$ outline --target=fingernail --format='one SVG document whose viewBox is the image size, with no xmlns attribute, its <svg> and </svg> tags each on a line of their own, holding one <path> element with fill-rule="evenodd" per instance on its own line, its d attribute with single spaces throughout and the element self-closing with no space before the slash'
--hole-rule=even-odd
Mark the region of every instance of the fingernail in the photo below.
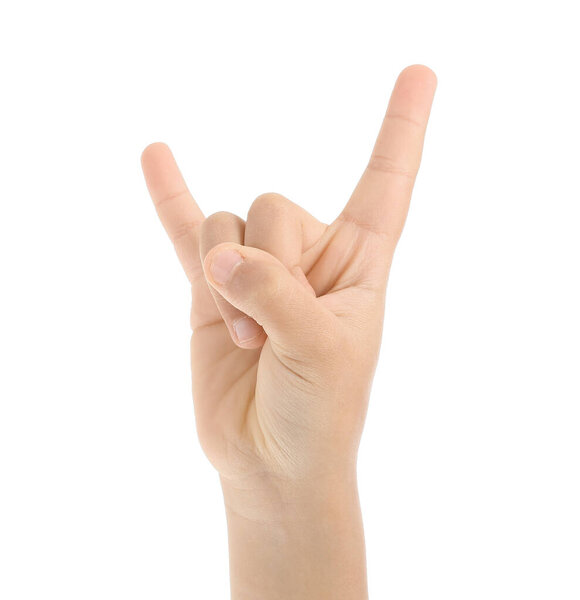
<svg viewBox="0 0 580 600">
<path fill-rule="evenodd" d="M 233 250 L 226 250 L 221 252 L 220 252 L 212 258 L 210 269 L 214 281 L 220 284 L 226 283 L 230 277 L 234 268 L 243 261 L 243 257 L 237 252 Z"/>
<path fill-rule="evenodd" d="M 233 323 L 233 327 L 237 338 L 239 342 L 246 342 L 254 338 L 261 333 L 261 327 L 252 319 L 248 317 L 242 317 Z"/>
</svg>

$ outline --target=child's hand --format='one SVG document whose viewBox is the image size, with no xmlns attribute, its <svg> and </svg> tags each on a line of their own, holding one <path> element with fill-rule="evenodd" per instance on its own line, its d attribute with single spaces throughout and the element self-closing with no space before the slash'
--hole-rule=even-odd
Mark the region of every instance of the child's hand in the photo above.
<svg viewBox="0 0 580 600">
<path fill-rule="evenodd" d="M 421 156 L 425 131 L 437 80 L 429 68 L 416 64 L 405 69 L 397 79 L 370 161 L 347 204 L 332 224 L 323 224 L 297 205 L 277 194 L 263 194 L 252 204 L 246 221 L 230 213 L 217 212 L 206 219 L 187 189 L 167 145 L 154 143 L 143 151 L 142 164 L 149 191 L 193 288 L 191 352 L 196 423 L 201 445 L 223 480 L 236 489 L 313 483 L 321 478 L 348 477 L 356 470 L 356 457 L 380 346 L 386 284 L 393 253 L 402 230 Z"/>
</svg>

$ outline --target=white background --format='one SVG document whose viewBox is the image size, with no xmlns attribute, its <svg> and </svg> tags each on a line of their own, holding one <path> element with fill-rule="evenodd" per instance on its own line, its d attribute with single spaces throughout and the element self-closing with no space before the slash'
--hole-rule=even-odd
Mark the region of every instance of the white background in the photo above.
<svg viewBox="0 0 580 600">
<path fill-rule="evenodd" d="M 139 164 L 141 149 L 154 140 L 171 145 L 191 189 L 205 214 L 225 209 L 245 216 L 254 197 L 269 190 L 282 193 L 326 222 L 332 221 L 353 189 L 367 161 L 396 76 L 407 64 L 424 63 L 436 72 L 439 82 L 409 217 L 390 275 L 383 345 L 359 457 L 359 479 L 367 542 L 371 599 L 578 599 L 580 595 L 580 497 L 579 146 L 578 31 L 573 2 L 454 2 L 446 1 L 350 2 L 122 2 L 3 2 L 0 11 L 0 282 L 0 596 L 4 599 L 224 599 L 228 597 L 226 525 L 217 477 L 196 440 L 189 374 L 189 287 L 147 195 Z"/>
</svg>

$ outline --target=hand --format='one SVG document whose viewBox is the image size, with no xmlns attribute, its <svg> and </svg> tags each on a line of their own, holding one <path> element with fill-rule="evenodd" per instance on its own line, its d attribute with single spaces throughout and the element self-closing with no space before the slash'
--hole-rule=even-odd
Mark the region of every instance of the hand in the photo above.
<svg viewBox="0 0 580 600">
<path fill-rule="evenodd" d="M 255 478 L 271 481 L 309 480 L 351 469 L 356 458 L 381 339 L 386 284 L 393 253 L 402 230 L 421 157 L 425 131 L 436 84 L 434 73 L 425 66 L 415 65 L 402 70 L 395 85 L 370 161 L 346 206 L 329 226 L 281 195 L 269 193 L 256 198 L 245 221 L 231 213 L 217 212 L 206 219 L 190 194 L 168 147 L 158 142 L 147 147 L 142 154 L 142 166 L 150 194 L 192 286 L 191 345 L 194 404 L 197 429 L 202 449 L 223 478 L 234 482 Z"/>
<path fill-rule="evenodd" d="M 381 340 L 386 285 L 392 257 L 403 227 L 422 152 L 425 131 L 436 86 L 435 73 L 421 65 L 404 68 L 396 83 L 371 158 L 350 199 L 331 225 L 322 223 L 285 197 L 271 193 L 256 198 L 245 220 L 222 211 L 205 218 L 190 194 L 167 145 L 157 143 L 145 148 L 141 160 L 149 191 L 192 286 L 191 339 L 193 389 L 197 431 L 205 453 L 220 474 L 227 514 L 232 598 L 361 600 L 368 597 L 363 529 L 356 480 L 356 459 Z"/>
</svg>

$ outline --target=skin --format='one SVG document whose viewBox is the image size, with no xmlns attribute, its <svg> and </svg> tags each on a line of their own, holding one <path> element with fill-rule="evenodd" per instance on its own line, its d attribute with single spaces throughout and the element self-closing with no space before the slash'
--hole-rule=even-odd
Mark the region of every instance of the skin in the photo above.
<svg viewBox="0 0 580 600">
<path fill-rule="evenodd" d="M 386 286 L 392 258 L 404 224 L 422 153 L 425 131 L 437 82 L 435 74 L 422 64 L 405 68 L 397 79 L 368 164 L 348 201 L 331 224 L 324 224 L 283 196 L 273 193 L 262 194 L 251 205 L 246 220 L 223 211 L 205 218 L 186 185 L 169 148 L 160 142 L 149 145 L 140 157 L 146 182 L 161 221 L 173 243 L 192 288 L 191 345 L 193 391 L 197 433 L 204 452 L 220 474 L 228 526 L 232 599 L 367 599 L 364 537 L 356 481 L 356 459 L 381 342 Z M 235 257 L 241 260 L 227 273 Z"/>
</svg>

